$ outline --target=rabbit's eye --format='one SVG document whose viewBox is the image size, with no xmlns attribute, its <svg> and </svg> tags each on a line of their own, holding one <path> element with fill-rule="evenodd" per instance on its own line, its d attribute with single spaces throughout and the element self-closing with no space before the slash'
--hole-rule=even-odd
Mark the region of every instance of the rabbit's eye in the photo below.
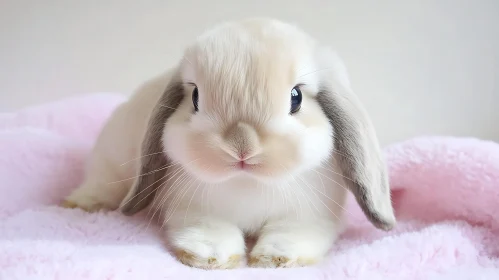
<svg viewBox="0 0 499 280">
<path fill-rule="evenodd" d="M 302 98 L 302 94 L 300 88 L 297 86 L 295 86 L 291 91 L 291 105 L 290 114 L 293 114 L 299 111 L 301 107 Z"/>
<path fill-rule="evenodd" d="M 198 109 L 198 100 L 199 98 L 198 93 L 198 89 L 199 88 L 195 87 L 192 93 L 192 100 L 194 107 L 194 108 L 197 113 Z"/>
</svg>

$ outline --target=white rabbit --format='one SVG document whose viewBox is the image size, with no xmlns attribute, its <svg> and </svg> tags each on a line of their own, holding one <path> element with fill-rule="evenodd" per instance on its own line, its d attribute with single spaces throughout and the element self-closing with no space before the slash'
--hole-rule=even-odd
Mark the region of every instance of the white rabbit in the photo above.
<svg viewBox="0 0 499 280">
<path fill-rule="evenodd" d="M 294 267 L 317 263 L 327 254 L 342 228 L 343 207 L 347 189 L 352 192 L 369 220 L 379 229 L 390 230 L 395 223 L 386 171 L 375 132 L 366 112 L 351 89 L 345 66 L 334 53 L 294 26 L 276 20 L 256 18 L 222 24 L 205 33 L 186 49 L 183 58 L 175 68 L 145 84 L 131 99 L 116 110 L 103 130 L 96 144 L 84 183 L 62 202 L 64 207 L 78 207 L 89 211 L 121 209 L 124 214 L 132 215 L 149 206 L 152 214 L 160 208 L 162 228 L 178 259 L 186 265 L 205 269 L 238 267 L 246 258 L 245 236 L 256 236 L 256 244 L 249 253 L 248 265 L 256 267 Z"/>
</svg>

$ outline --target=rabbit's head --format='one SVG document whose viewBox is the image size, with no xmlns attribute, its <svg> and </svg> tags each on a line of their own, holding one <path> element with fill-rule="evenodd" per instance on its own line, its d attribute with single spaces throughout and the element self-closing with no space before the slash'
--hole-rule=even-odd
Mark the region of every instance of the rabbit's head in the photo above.
<svg viewBox="0 0 499 280">
<path fill-rule="evenodd" d="M 163 150 L 165 155 L 145 157 L 141 163 L 141 176 L 135 183 L 123 208 L 124 213 L 131 214 L 141 210 L 152 200 L 155 188 L 145 188 L 164 177 L 164 172 L 146 173 L 173 164 L 179 164 L 187 172 L 206 183 L 214 183 L 240 177 L 272 187 L 272 183 L 290 179 L 304 171 L 314 169 L 330 160 L 336 160 L 341 168 L 340 172 L 347 178 L 345 182 L 372 223 L 381 229 L 390 229 L 395 223 L 386 171 L 375 132 L 368 116 L 350 87 L 346 70 L 341 61 L 331 50 L 320 45 L 311 37 L 292 25 L 269 19 L 251 19 L 245 21 L 226 23 L 207 32 L 188 48 L 165 92 L 153 112 L 142 147 L 142 154 L 147 155 Z"/>
</svg>

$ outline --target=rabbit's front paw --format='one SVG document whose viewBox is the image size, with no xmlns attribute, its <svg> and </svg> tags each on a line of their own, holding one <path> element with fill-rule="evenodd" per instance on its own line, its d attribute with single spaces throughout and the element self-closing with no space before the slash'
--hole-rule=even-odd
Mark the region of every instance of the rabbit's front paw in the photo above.
<svg viewBox="0 0 499 280">
<path fill-rule="evenodd" d="M 255 245 L 250 254 L 249 266 L 253 267 L 272 268 L 283 268 L 309 266 L 317 263 L 321 261 L 333 243 L 335 238 L 335 222 L 318 220 L 316 221 L 295 222 L 279 221 L 269 222 L 263 229 Z"/>
<path fill-rule="evenodd" d="M 88 212 L 96 212 L 102 210 L 114 210 L 119 206 L 115 203 L 109 202 L 109 200 L 105 200 L 106 196 L 106 192 L 98 193 L 92 188 L 86 186 L 82 186 L 75 190 L 58 205 L 64 208 L 76 208 L 81 209 Z"/>
<path fill-rule="evenodd" d="M 169 234 L 176 258 L 184 264 L 193 267 L 204 269 L 229 269 L 238 267 L 245 258 L 245 244 L 244 237 L 240 229 L 233 225 L 216 221 L 218 222 L 203 221 L 202 223 L 184 227 L 179 229 L 170 230 Z"/>
<path fill-rule="evenodd" d="M 271 268 L 285 268 L 309 266 L 317 263 L 322 259 L 323 255 L 315 255 L 315 256 L 307 254 L 309 252 L 301 252 L 291 243 L 276 240 L 276 242 L 266 243 L 261 243 L 256 246 L 251 253 L 248 264 L 250 267 Z"/>
</svg>

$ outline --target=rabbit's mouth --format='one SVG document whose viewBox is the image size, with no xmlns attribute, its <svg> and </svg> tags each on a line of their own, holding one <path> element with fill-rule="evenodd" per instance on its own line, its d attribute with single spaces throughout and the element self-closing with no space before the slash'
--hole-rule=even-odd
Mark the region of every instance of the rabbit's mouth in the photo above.
<svg viewBox="0 0 499 280">
<path fill-rule="evenodd" d="M 261 165 L 258 163 L 253 163 L 250 161 L 249 161 L 242 160 L 234 164 L 234 168 L 239 171 L 247 172 L 251 172 L 251 171 L 256 169 Z"/>
</svg>

